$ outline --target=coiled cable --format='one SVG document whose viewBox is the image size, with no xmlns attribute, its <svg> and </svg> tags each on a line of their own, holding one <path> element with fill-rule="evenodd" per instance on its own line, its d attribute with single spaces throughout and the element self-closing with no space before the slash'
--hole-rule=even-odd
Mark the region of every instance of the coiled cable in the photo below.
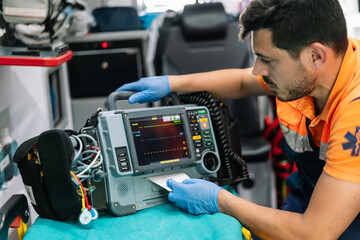
<svg viewBox="0 0 360 240">
<path fill-rule="evenodd" d="M 192 103 L 203 106 L 206 106 L 209 110 L 210 115 L 212 122 L 214 126 L 214 130 L 215 136 L 218 142 L 218 148 L 221 155 L 225 157 L 223 162 L 224 166 L 227 176 L 232 183 L 237 183 L 242 181 L 246 181 L 250 180 L 248 171 L 247 166 L 245 162 L 242 157 L 237 154 L 231 147 L 226 134 L 226 128 L 223 120 L 223 116 L 221 112 L 220 108 L 215 100 L 210 93 L 206 92 L 198 92 L 200 93 L 184 94 L 179 96 L 180 100 L 185 104 Z M 240 178 L 234 178 L 231 166 L 231 162 L 236 163 L 234 164 L 241 168 L 241 174 Z"/>
</svg>

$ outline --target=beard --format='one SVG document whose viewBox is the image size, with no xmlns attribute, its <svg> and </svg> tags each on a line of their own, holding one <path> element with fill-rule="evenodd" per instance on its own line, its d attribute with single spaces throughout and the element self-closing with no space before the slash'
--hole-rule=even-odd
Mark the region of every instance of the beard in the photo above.
<svg viewBox="0 0 360 240">
<path fill-rule="evenodd" d="M 315 86 L 316 79 L 315 75 L 307 71 L 300 62 L 293 76 L 284 87 L 280 87 L 272 81 L 271 81 L 270 77 L 266 76 L 262 76 L 264 81 L 275 95 L 280 101 L 291 101 L 299 99 L 310 94 L 314 90 Z"/>
</svg>

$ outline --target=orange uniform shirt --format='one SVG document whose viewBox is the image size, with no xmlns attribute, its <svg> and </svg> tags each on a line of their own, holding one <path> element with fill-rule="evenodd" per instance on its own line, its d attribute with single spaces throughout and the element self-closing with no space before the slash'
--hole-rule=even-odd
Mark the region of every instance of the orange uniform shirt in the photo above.
<svg viewBox="0 0 360 240">
<path fill-rule="evenodd" d="M 316 116 L 312 97 L 308 96 L 293 101 L 285 102 L 276 99 L 277 107 L 277 112 L 280 122 L 284 138 L 291 149 L 296 152 L 312 151 L 308 138 L 305 122 L 307 117 L 311 121 L 309 126 L 314 144 L 320 148 L 319 157 L 320 161 L 325 161 L 324 171 L 328 174 L 339 179 L 352 182 L 360 183 L 360 40 L 349 38 L 349 45 L 341 66 L 341 68 L 322 113 Z M 260 75 L 258 79 L 261 86 L 268 90 L 267 86 Z"/>
</svg>

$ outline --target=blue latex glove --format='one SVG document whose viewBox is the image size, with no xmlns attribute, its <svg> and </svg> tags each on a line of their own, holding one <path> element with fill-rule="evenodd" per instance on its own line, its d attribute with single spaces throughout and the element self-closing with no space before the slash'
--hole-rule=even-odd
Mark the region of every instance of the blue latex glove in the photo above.
<svg viewBox="0 0 360 240">
<path fill-rule="evenodd" d="M 219 212 L 218 204 L 217 200 L 218 198 L 218 194 L 221 188 L 214 183 L 199 179 L 185 179 L 182 183 L 174 181 L 173 179 L 167 179 L 167 186 L 174 191 L 169 193 L 168 198 L 170 201 L 175 203 L 175 205 L 183 210 L 196 215 L 204 213 L 210 213 Z"/>
<path fill-rule="evenodd" d="M 168 76 L 158 76 L 154 77 L 150 77 L 142 78 L 138 81 L 122 85 L 122 86 L 115 91 L 136 91 L 139 92 L 132 95 L 128 98 L 129 103 L 140 103 L 153 102 L 159 100 L 164 97 L 168 95 L 171 91 L 170 89 Z"/>
</svg>

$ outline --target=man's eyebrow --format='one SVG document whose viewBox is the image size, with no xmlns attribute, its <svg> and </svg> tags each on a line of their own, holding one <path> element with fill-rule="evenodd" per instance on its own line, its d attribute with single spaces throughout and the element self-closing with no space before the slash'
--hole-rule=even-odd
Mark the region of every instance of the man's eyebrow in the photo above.
<svg viewBox="0 0 360 240">
<path fill-rule="evenodd" d="M 264 55 L 260 53 L 255 52 L 255 55 L 259 57 L 265 58 L 272 59 L 272 58 Z"/>
</svg>

